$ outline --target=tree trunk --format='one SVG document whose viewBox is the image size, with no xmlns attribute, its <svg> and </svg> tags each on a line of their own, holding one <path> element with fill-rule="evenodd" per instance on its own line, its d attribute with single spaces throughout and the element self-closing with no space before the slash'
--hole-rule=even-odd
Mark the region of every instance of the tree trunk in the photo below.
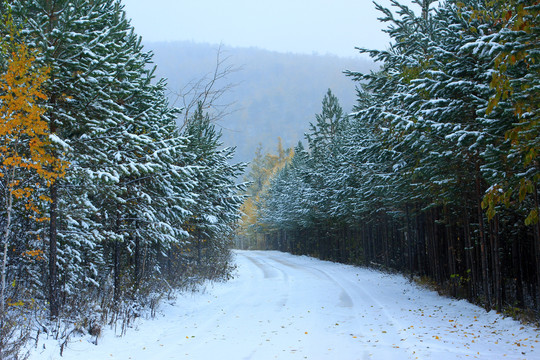
<svg viewBox="0 0 540 360">
<path fill-rule="evenodd" d="M 138 235 L 136 233 L 135 238 L 135 271 L 134 278 L 135 284 L 135 288 L 137 291 L 140 285 L 140 239 Z M 137 227 L 137 223 L 135 226 Z"/>
<path fill-rule="evenodd" d="M 11 188 L 7 187 L 6 190 L 6 209 L 7 213 L 6 226 L 4 234 L 4 238 L 3 255 L 1 277 L 0 307 L 0 336 L 4 337 L 5 313 L 6 315 L 5 302 L 6 276 L 7 264 L 8 242 L 10 234 L 11 226 L 11 217 L 13 197 L 12 193 Z M 3 347 L 0 344 L 0 359 L 3 359 L 2 351 Z"/>
<path fill-rule="evenodd" d="M 441 283 L 440 275 L 439 262 L 439 258 L 437 242 L 436 217 L 437 218 L 436 210 L 433 208 L 429 210 L 429 217 L 427 221 L 426 227 L 429 231 L 427 235 L 428 252 L 428 256 L 430 260 L 430 275 L 437 283 Z"/>
<path fill-rule="evenodd" d="M 537 311 L 540 311 L 540 237 L 539 232 L 535 229 L 533 230 L 534 234 L 535 253 L 536 267 L 536 281 L 537 279 L 536 288 L 536 297 Z M 538 228 L 538 223 L 537 226 Z"/>
<path fill-rule="evenodd" d="M 415 244 L 414 238 L 412 234 L 412 229 L 410 217 L 409 208 L 407 204 L 406 207 L 406 221 L 407 229 L 405 233 L 405 240 L 407 244 L 408 250 L 408 257 L 410 277 L 411 281 L 413 279 L 414 269 L 414 258 L 415 260 L 414 251 L 414 242 Z"/>
<path fill-rule="evenodd" d="M 502 286 L 500 269 L 499 248 L 499 241 L 498 237 L 499 227 L 499 217 L 497 214 L 493 220 L 493 221 L 490 239 L 491 243 L 492 264 L 493 268 L 494 288 L 494 292 L 496 308 L 499 313 L 502 309 Z"/>
<path fill-rule="evenodd" d="M 515 284 L 515 292 L 516 290 L 515 296 L 517 303 L 517 307 L 523 307 L 525 303 L 524 300 L 523 274 L 522 269 L 521 246 L 517 240 L 516 236 L 512 241 L 512 266 L 514 270 Z"/>
<path fill-rule="evenodd" d="M 202 253 L 201 234 L 201 230 L 199 229 L 197 229 L 195 233 L 196 233 L 196 240 L 197 258 L 197 265 L 200 266 L 201 266 L 202 260 Z"/>
<path fill-rule="evenodd" d="M 455 297 L 457 294 L 457 286 L 460 285 L 460 280 L 459 275 L 457 272 L 456 265 L 455 242 L 451 226 L 451 221 L 449 213 L 447 206 L 444 207 L 445 227 L 445 231 L 447 247 L 447 251 L 448 271 L 450 279 L 451 287 L 451 295 Z"/>
<path fill-rule="evenodd" d="M 114 239 L 113 244 L 114 248 L 113 257 L 114 267 L 113 267 L 114 292 L 113 297 L 115 304 L 117 304 L 120 298 L 120 294 L 119 273 L 119 241 Z"/>
<path fill-rule="evenodd" d="M 469 281 L 468 292 L 469 300 L 472 300 L 478 295 L 476 289 L 478 278 L 477 273 L 477 269 L 475 259 L 475 248 L 472 243 L 471 238 L 470 226 L 470 222 L 467 205 L 464 209 L 464 215 L 463 219 L 464 229 L 463 233 L 465 238 L 464 241 L 466 247 L 465 254 Z"/>
<path fill-rule="evenodd" d="M 536 296 L 537 311 L 540 311 L 540 219 L 536 218 L 533 227 L 533 236 L 535 247 L 536 272 L 537 287 Z M 533 195 L 537 214 L 540 214 L 539 210 L 540 206 L 539 207 L 538 191 L 537 186 L 538 185 L 534 184 Z"/>
<path fill-rule="evenodd" d="M 485 233 L 483 215 L 483 211 L 481 205 L 482 194 L 480 181 L 480 173 L 479 164 L 480 163 L 476 162 L 476 177 L 475 181 L 476 189 L 476 203 L 479 228 L 480 248 L 482 275 L 483 290 L 485 297 L 485 309 L 487 310 L 491 309 L 491 296 L 489 283 L 488 270 L 488 261 L 487 254 Z"/>
<path fill-rule="evenodd" d="M 386 268 L 390 267 L 389 266 L 389 231 L 388 227 L 389 227 L 387 222 L 385 218 L 384 221 L 380 221 L 384 224 L 379 224 L 379 227 L 382 226 L 381 234 L 383 239 L 383 261 Z"/>
<path fill-rule="evenodd" d="M 416 223 L 417 243 L 416 250 L 418 266 L 418 270 L 420 275 L 426 275 L 427 266 L 425 261 L 426 257 L 426 251 L 425 228 L 425 214 L 421 212 L 416 216 Z"/>
<path fill-rule="evenodd" d="M 57 253 L 57 206 L 58 202 L 57 185 L 55 182 L 50 188 L 50 197 L 52 201 L 50 207 L 50 220 L 49 243 L 49 299 L 50 315 L 51 319 L 57 318 L 59 314 L 59 306 L 58 299 L 59 299 L 58 288 Z"/>
</svg>

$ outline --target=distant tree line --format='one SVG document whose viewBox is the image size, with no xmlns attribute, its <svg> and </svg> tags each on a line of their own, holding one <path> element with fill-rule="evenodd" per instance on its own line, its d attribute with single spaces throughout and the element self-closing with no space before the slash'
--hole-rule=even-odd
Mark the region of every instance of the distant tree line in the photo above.
<svg viewBox="0 0 540 360">
<path fill-rule="evenodd" d="M 175 289 L 189 287 L 208 279 L 227 279 L 232 266 L 229 252 L 231 237 L 242 201 L 236 179 L 243 171 L 244 165 L 230 163 L 235 149 L 222 149 L 221 134 L 203 110 L 208 104 L 200 102 L 180 131 L 175 122 L 180 112 L 169 105 L 165 93 L 165 80 L 155 80 L 151 54 L 145 52 L 119 1 L 115 0 L 76 1 L 14 0 L 0 3 L 0 42 L 0 169 L 2 270 L 0 340 L 0 359 L 16 358 L 25 341 L 45 330 L 49 336 L 66 337 L 73 331 L 98 333 L 100 324 L 121 322 L 124 326 L 145 307 L 155 310 L 158 300 Z"/>
<path fill-rule="evenodd" d="M 360 50 L 382 64 L 380 70 L 369 74 L 348 72 L 358 83 L 358 102 L 352 114 L 344 114 L 335 96 L 329 91 L 324 98 L 322 110 L 306 135 L 308 146 L 298 145 L 291 160 L 271 180 L 259 196 L 257 221 L 248 226 L 266 239 L 265 247 L 337 261 L 394 269 L 431 280 L 450 293 L 498 310 L 531 309 L 540 314 L 540 232 L 539 213 L 540 151 L 539 120 L 540 50 L 540 4 L 537 0 L 488 1 L 480 0 L 444 1 L 435 9 L 431 0 L 413 2 L 422 9 L 418 16 L 410 8 L 393 1 L 396 12 L 379 6 L 393 43 L 386 51 Z"/>
</svg>

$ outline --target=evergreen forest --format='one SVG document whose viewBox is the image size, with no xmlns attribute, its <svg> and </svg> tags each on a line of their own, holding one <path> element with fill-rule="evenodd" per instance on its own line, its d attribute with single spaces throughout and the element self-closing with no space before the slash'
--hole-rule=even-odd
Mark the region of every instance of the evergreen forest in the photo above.
<svg viewBox="0 0 540 360">
<path fill-rule="evenodd" d="M 215 88 L 217 80 L 227 75 L 231 68 L 220 71 L 219 53 L 214 77 L 191 84 L 191 102 L 178 109 L 171 102 L 168 81 L 157 76 L 152 53 L 144 49 L 119 0 L 0 0 L 0 316 L 0 360 L 25 358 L 30 346 L 44 336 L 60 341 L 60 355 L 72 336 L 84 334 L 94 337 L 96 345 L 102 328 L 108 326 L 121 337 L 138 317 L 155 315 L 160 303 L 181 291 L 196 289 L 208 281 L 228 281 L 234 274 L 233 245 L 246 249 L 272 249 L 339 262 L 396 271 L 448 294 L 521 319 L 540 320 L 540 135 L 540 0 L 414 0 L 410 7 L 393 0 L 389 9 L 375 4 L 392 42 L 385 50 L 358 48 L 359 54 L 376 62 L 376 70 L 350 69 L 343 74 L 356 88 L 354 108 L 344 110 L 332 89 L 322 95 L 321 111 L 313 117 L 303 141 L 288 149 L 278 138 L 277 154 L 265 153 L 268 144 L 260 144 L 249 167 L 234 160 L 236 148 L 223 145 L 217 99 L 230 88 Z M 248 103 L 237 123 L 250 122 L 253 110 Z M 274 86 L 281 97 L 289 95 L 282 85 Z M 288 123 L 289 108 L 276 123 Z M 292 95 L 286 103 L 301 106 Z M 245 183 L 238 182 L 246 170 Z M 287 143 L 291 134 L 282 134 Z"/>
<path fill-rule="evenodd" d="M 540 311 L 540 225 L 539 221 L 540 143 L 539 129 L 540 103 L 540 3 L 536 0 L 511 0 L 415 1 L 411 8 L 395 0 L 390 9 L 378 6 L 393 42 L 386 50 L 358 49 L 380 65 L 379 70 L 368 73 L 350 71 L 346 73 L 357 85 L 357 102 L 352 112 L 345 112 L 331 89 L 324 95 L 321 112 L 315 116 L 303 142 L 292 149 L 278 148 L 277 154 L 257 154 L 246 177 L 251 181 L 238 240 L 239 247 L 274 249 L 336 261 L 397 271 L 434 286 L 449 295 L 467 299 L 484 307 L 514 315 L 538 319 Z"/>
<path fill-rule="evenodd" d="M 120 335 L 133 320 L 147 312 L 154 313 L 160 300 L 169 296 L 177 289 L 192 288 L 206 280 L 226 280 L 233 266 L 229 250 L 239 207 L 243 200 L 237 180 L 246 165 L 231 163 L 235 148 L 223 148 L 221 133 L 210 120 L 207 100 L 200 100 L 180 127 L 176 125 L 181 111 L 169 105 L 166 95 L 166 80 L 155 79 L 151 53 L 145 52 L 119 0 L 74 1 L 15 0 L 1 2 L 0 49 L 0 152 L 1 236 L 0 359 L 23 357 L 26 343 L 41 336 L 53 336 L 67 343 L 73 333 L 99 334 L 102 325 L 112 324 Z"/>
</svg>

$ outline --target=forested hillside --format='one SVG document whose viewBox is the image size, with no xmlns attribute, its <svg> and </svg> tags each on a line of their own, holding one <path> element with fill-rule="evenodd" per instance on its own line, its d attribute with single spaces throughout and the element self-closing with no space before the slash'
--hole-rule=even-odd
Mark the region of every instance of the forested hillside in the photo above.
<svg viewBox="0 0 540 360">
<path fill-rule="evenodd" d="M 259 158 L 251 169 L 252 190 L 256 192 L 255 202 L 243 204 L 249 210 L 243 220 L 243 244 L 313 255 L 321 258 L 393 269 L 431 281 L 452 295 L 467 298 L 486 307 L 515 314 L 526 309 L 537 317 L 540 311 L 540 226 L 539 219 L 540 147 L 539 124 L 540 55 L 538 41 L 540 33 L 540 2 L 531 0 L 495 1 L 444 1 L 437 7 L 433 1 L 423 0 L 412 9 L 396 3 L 392 10 L 379 7 L 393 40 L 392 46 L 385 51 L 361 50 L 383 65 L 380 71 L 373 73 L 352 70 L 348 75 L 361 87 L 354 112 L 349 117 L 331 90 L 324 97 L 319 115 L 315 116 L 306 135 L 307 145 L 298 144 L 291 159 L 282 165 Z"/>
<path fill-rule="evenodd" d="M 217 113 L 223 109 L 222 105 L 230 105 L 226 111 L 227 115 L 217 121 L 217 126 L 223 130 L 223 140 L 226 145 L 237 147 L 236 161 L 250 161 L 259 143 L 263 144 L 263 151 L 268 151 L 276 146 L 277 138 L 281 137 L 285 146 L 292 146 L 303 138 L 303 134 L 314 114 L 319 111 L 320 99 L 329 87 L 339 96 L 345 111 L 351 111 L 355 101 L 355 83 L 344 75 L 343 71 L 354 69 L 367 72 L 375 67 L 367 56 L 356 59 L 349 59 L 328 55 L 313 55 L 285 54 L 253 48 L 238 48 L 222 46 L 220 57 L 221 64 L 220 72 L 230 68 L 225 77 L 218 80 L 213 90 L 219 90 L 233 84 L 215 104 Z M 186 93 L 190 88 L 189 83 L 194 84 L 204 77 L 209 81 L 216 69 L 217 56 L 220 49 L 218 45 L 201 44 L 186 42 L 145 43 L 145 47 L 155 52 L 154 60 L 158 65 L 157 74 L 168 79 L 169 99 L 177 106 L 183 106 L 182 99 L 177 96 Z"/>
<path fill-rule="evenodd" d="M 229 243 L 242 199 L 236 180 L 243 172 L 244 165 L 231 163 L 234 150 L 222 146 L 220 133 L 204 110 L 210 103 L 201 100 L 179 129 L 176 122 L 179 112 L 168 103 L 165 81 L 154 78 L 152 57 L 142 46 L 118 0 L 72 1 L 15 0 L 0 3 L 0 122 L 0 185 L 2 197 L 1 234 L 0 359 L 16 359 L 30 337 L 37 339 L 42 332 L 66 342 L 72 333 L 90 333 L 98 337 L 102 324 L 119 325 L 120 332 L 145 309 L 154 312 L 160 299 L 175 290 L 196 285 L 207 279 L 226 279 L 230 272 Z"/>
</svg>

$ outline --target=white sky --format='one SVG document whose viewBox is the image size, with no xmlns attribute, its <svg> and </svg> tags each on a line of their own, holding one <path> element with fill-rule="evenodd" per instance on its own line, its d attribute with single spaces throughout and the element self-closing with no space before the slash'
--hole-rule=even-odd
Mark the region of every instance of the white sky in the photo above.
<svg viewBox="0 0 540 360">
<path fill-rule="evenodd" d="M 380 29 L 385 26 L 376 19 L 380 16 L 370 0 L 122 0 L 129 18 L 131 18 L 136 31 L 146 41 L 168 41 L 183 40 L 243 47 L 256 47 L 280 52 L 332 54 L 354 58 L 358 53 L 355 47 L 385 49 L 390 40 Z M 378 0 L 381 4 L 387 6 L 390 0 Z M 404 0 L 405 4 L 411 0 Z"/>
</svg>

